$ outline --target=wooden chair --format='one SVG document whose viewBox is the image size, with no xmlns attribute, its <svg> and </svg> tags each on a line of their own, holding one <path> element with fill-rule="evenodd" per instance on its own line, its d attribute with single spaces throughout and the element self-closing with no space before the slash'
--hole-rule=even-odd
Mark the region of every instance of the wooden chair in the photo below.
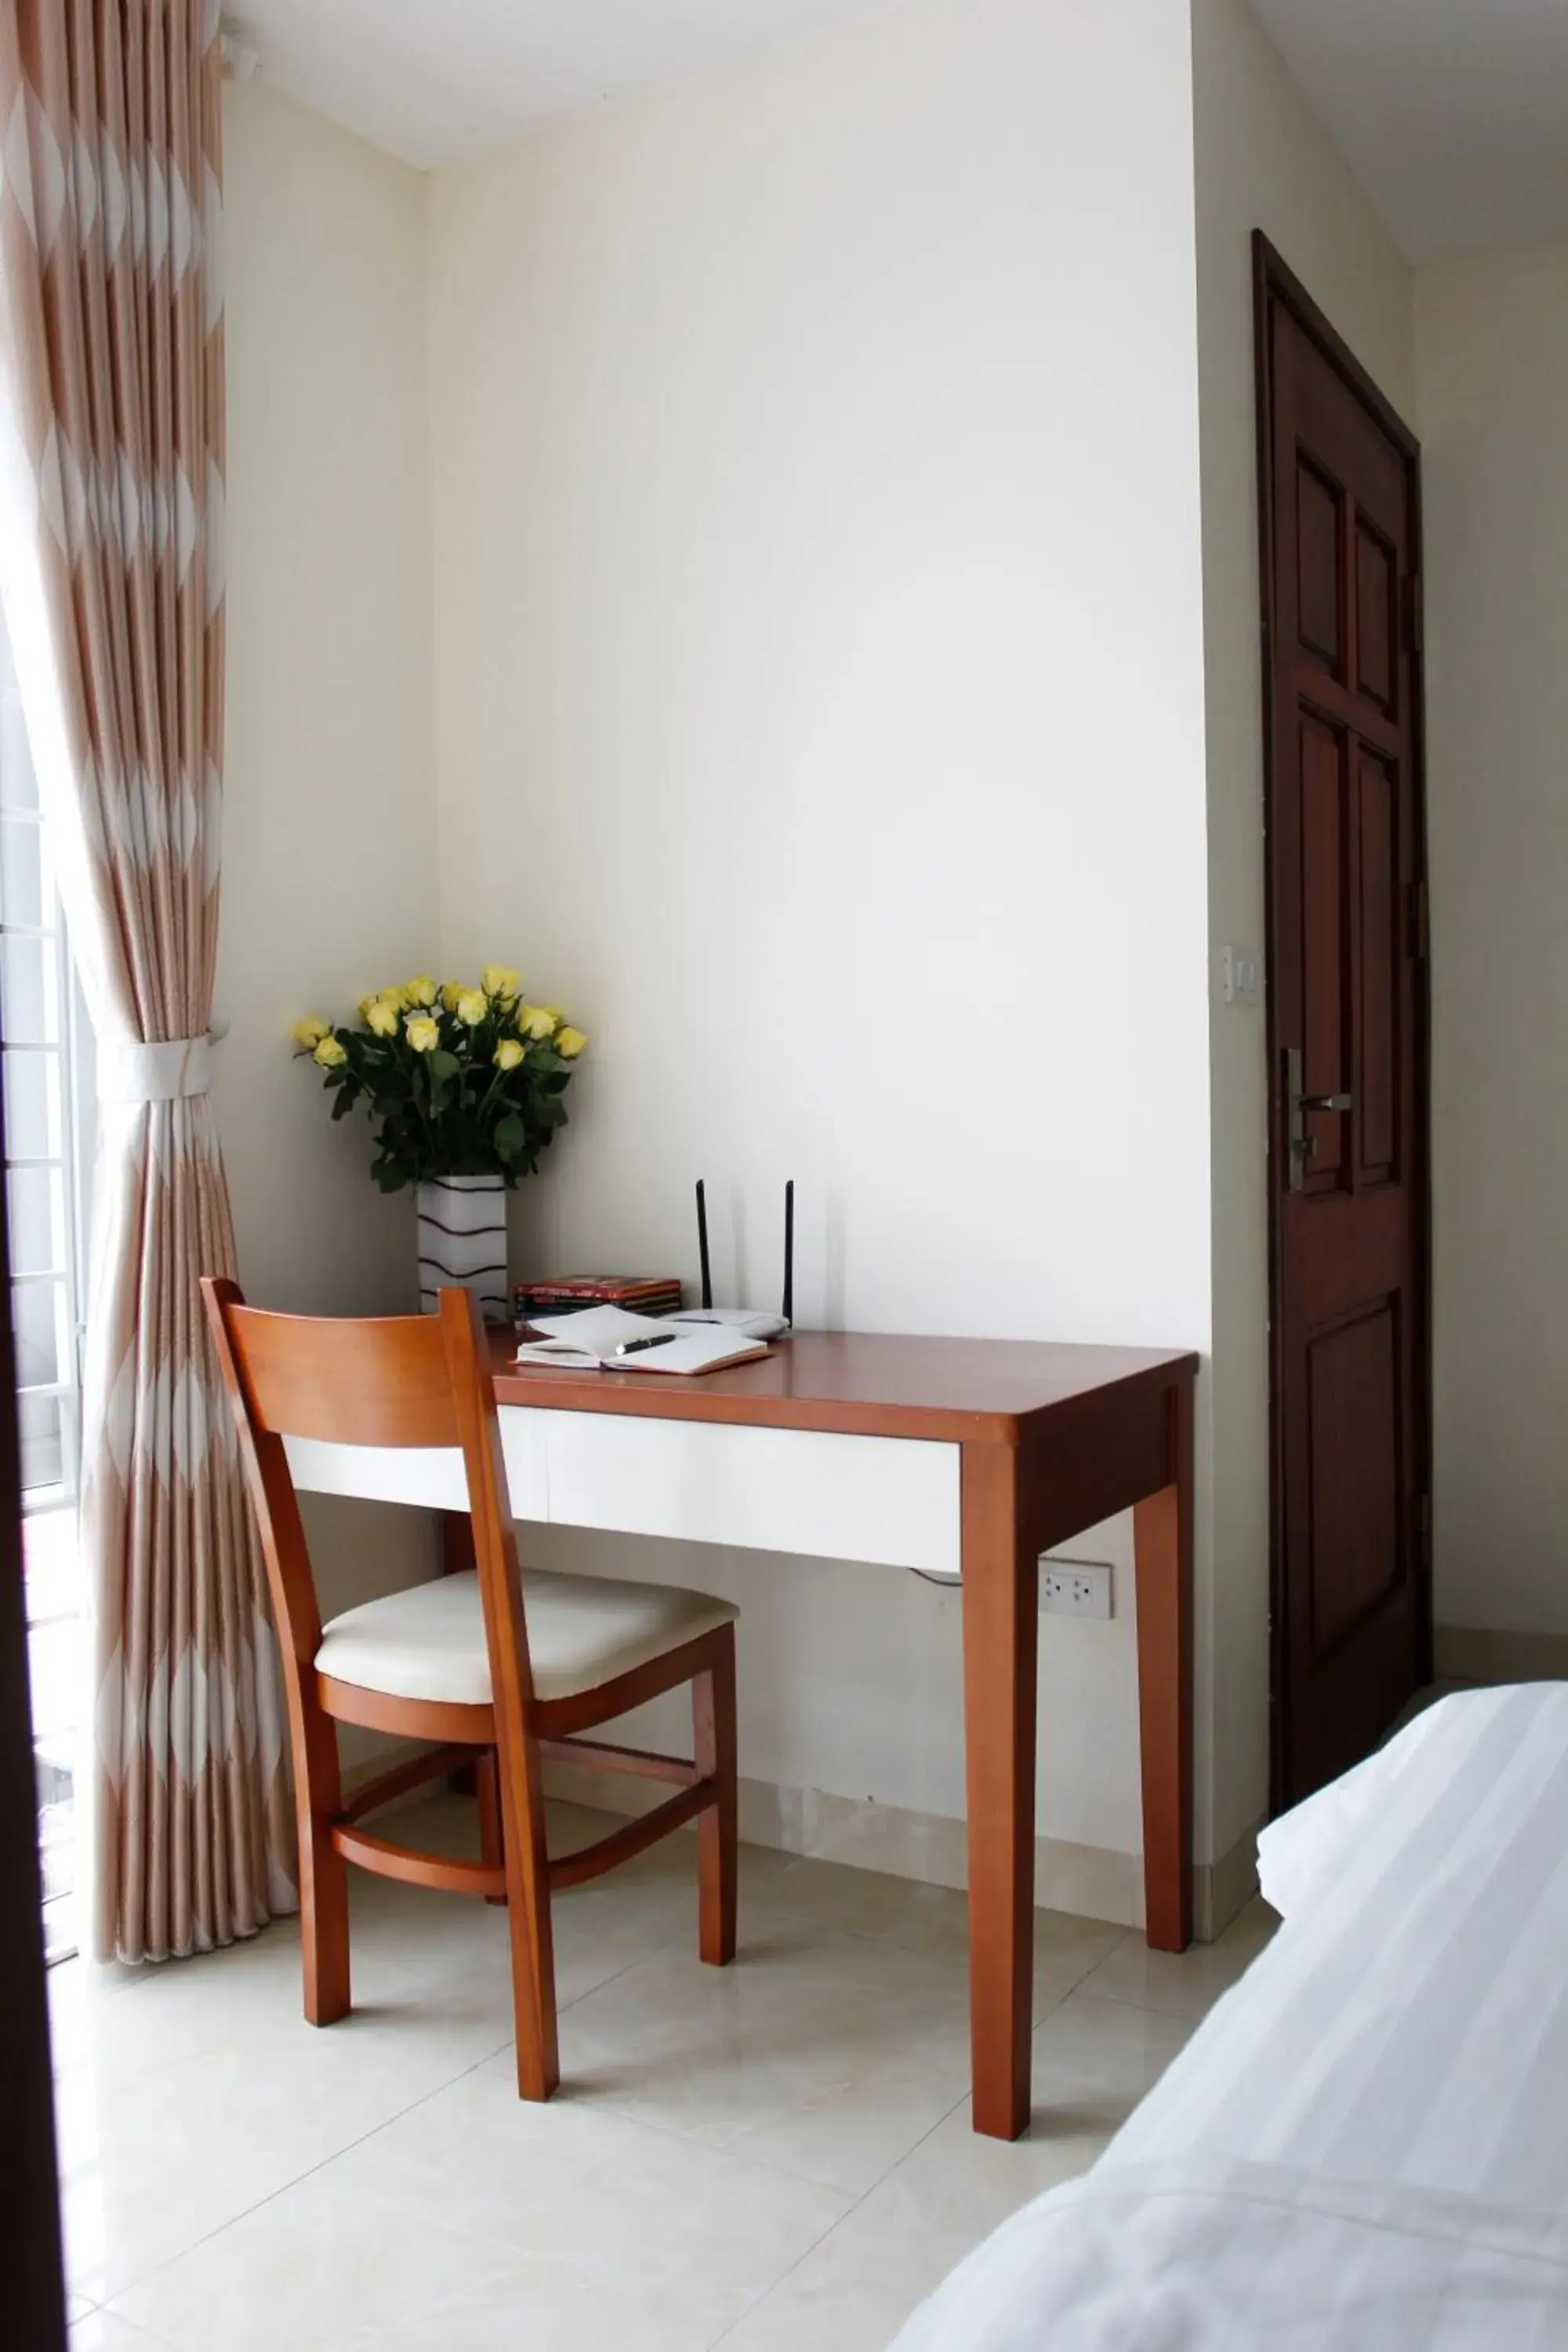
<svg viewBox="0 0 1568 2352">
<path fill-rule="evenodd" d="M 532 1572 L 520 1580 L 492 1385 L 477 1306 L 462 1288 L 442 1290 L 437 1315 L 362 1321 L 298 1318 L 252 1310 L 231 1280 L 201 1283 L 260 1529 L 283 1655 L 298 1808 L 305 2016 L 322 2026 L 351 2009 L 346 1864 L 412 1884 L 507 1902 L 510 1918 L 520 2095 L 542 2101 L 560 2081 L 550 1899 L 553 1893 L 601 1874 L 695 1817 L 699 1824 L 700 1948 L 703 1961 L 724 1966 L 735 1954 L 736 1855 L 735 1609 L 721 1600 L 668 1588 Z M 289 1436 L 375 1446 L 461 1448 L 477 1567 L 353 1608 L 323 1627 L 284 1441 Z M 678 1793 L 587 1848 L 553 1862 L 547 1853 L 541 1776 L 545 1757 L 674 1782 Z M 479 1750 L 481 1862 L 423 1855 L 357 1825 L 376 1806 L 473 1759 Z M 693 1685 L 694 1761 L 624 1749 L 575 1736 L 687 1681 Z M 438 1744 L 343 1797 L 333 1724 L 341 1721 Z"/>
</svg>

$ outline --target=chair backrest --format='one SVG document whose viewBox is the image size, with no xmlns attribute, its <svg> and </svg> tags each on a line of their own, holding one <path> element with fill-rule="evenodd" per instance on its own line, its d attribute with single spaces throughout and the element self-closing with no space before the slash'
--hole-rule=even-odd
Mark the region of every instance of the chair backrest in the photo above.
<svg viewBox="0 0 1568 2352">
<path fill-rule="evenodd" d="M 492 1382 L 477 1303 L 462 1287 L 442 1289 L 436 1314 L 391 1318 L 342 1319 L 280 1315 L 248 1307 L 235 1282 L 204 1276 L 201 1285 L 216 1351 L 236 1419 L 242 1461 L 258 1517 L 279 1634 L 299 1674 L 310 1674 L 322 1636 L 320 1605 L 284 1443 L 287 1436 L 395 1448 L 459 1447 L 463 1454 L 497 1719 L 521 1725 L 531 1697 L 520 1580 Z"/>
</svg>

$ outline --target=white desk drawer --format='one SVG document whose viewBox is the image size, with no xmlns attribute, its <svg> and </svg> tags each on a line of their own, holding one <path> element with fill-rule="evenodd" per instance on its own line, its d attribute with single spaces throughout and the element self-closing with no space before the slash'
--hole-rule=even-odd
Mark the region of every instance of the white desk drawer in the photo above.
<svg viewBox="0 0 1568 2352">
<path fill-rule="evenodd" d="M 957 1575 L 960 1564 L 960 1448 L 954 1444 L 606 1414 L 552 1412 L 535 1416 L 544 1422 L 550 1521 L 555 1523 L 816 1556 L 881 1562 Z M 501 1408 L 501 1422 L 530 1416 L 531 1408 Z"/>
<path fill-rule="evenodd" d="M 298 1489 L 464 1512 L 468 1510 L 468 1491 L 461 1454 L 458 1448 L 404 1449 L 342 1444 L 290 1436 L 284 1440 L 291 1474 Z M 548 1517 L 543 1423 L 550 1416 L 537 1412 L 502 1410 L 500 1418 L 512 1517 L 540 1522 Z"/>
<path fill-rule="evenodd" d="M 956 1576 L 960 1567 L 960 1447 L 945 1443 L 501 1406 L 500 1422 L 513 1518 L 806 1555 L 879 1562 Z M 299 1489 L 464 1512 L 468 1496 L 460 1454 L 455 1447 L 412 1450 L 346 1445 L 290 1436 L 285 1441 L 292 1475 Z"/>
</svg>

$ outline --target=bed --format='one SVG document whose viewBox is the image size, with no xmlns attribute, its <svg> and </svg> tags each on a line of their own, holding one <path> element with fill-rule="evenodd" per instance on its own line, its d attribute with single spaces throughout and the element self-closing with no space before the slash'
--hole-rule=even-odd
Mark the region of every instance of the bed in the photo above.
<svg viewBox="0 0 1568 2352">
<path fill-rule="evenodd" d="M 1260 1884 L 1285 1925 L 1238 1985 L 1224 1999 L 1089 2173 L 1024 2209 L 962 2263 L 897 2337 L 895 2352 L 1505 2352 L 1568 2343 L 1568 1684 L 1459 1693 L 1431 1706 L 1369 1762 L 1270 1827 L 1260 1842 Z"/>
</svg>

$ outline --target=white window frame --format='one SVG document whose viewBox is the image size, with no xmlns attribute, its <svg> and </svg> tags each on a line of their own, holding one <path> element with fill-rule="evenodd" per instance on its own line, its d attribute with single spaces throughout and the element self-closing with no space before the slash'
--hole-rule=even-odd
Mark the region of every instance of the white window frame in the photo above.
<svg viewBox="0 0 1568 2352">
<path fill-rule="evenodd" d="M 6 1128 L 4 1171 L 9 1188 L 10 1171 L 44 1171 L 48 1193 L 50 1265 L 18 1271 L 18 1220 L 12 1223 L 12 1265 L 4 1270 L 12 1285 L 13 1319 L 20 1341 L 19 1297 L 45 1286 L 53 1294 L 53 1381 L 16 1383 L 18 1414 L 30 1399 L 56 1403 L 59 1446 L 58 1477 L 22 1486 L 22 1508 L 41 1556 L 53 1563 L 34 1581 L 31 1540 L 26 1539 L 29 1659 L 36 1675 L 41 1655 L 53 1658 L 48 1683 L 58 1706 L 66 1627 L 79 1626 L 78 1650 L 85 1641 L 87 1611 L 75 1522 L 80 1495 L 84 1340 L 90 1199 L 87 1157 L 96 1133 L 95 1064 L 90 1026 L 74 970 L 44 814 L 37 803 L 17 684 L 0 620 L 0 816 L 12 838 L 26 828 L 36 832 L 38 897 L 35 907 L 29 886 L 25 907 L 37 921 L 16 921 L 0 894 L 0 940 L 31 941 L 37 952 L 6 976 L 25 999 L 41 991 L 37 1035 L 13 1039 L 4 1035 L 5 1005 L 0 998 L 0 1041 L 8 1066 L 44 1056 L 42 1156 L 16 1153 L 12 1128 Z M 74 1954 L 82 1819 L 77 1769 L 70 1768 L 68 1827 L 49 1829 L 40 1781 L 39 1840 L 47 1874 L 44 1916 L 47 1956 L 52 1964 Z M 79 1718 L 40 1727 L 35 1717 L 37 1759 L 60 1769 L 59 1738 L 79 1743 Z M 16 1097 L 30 1128 L 40 1099 L 28 1084 Z M 24 1477 L 38 1465 L 25 1444 L 20 1454 Z M 88 1707 L 85 1674 L 79 1703 Z"/>
<path fill-rule="evenodd" d="M 79 1499 L 86 1247 L 89 1202 L 83 1162 L 86 1119 L 81 1087 L 87 1024 L 69 954 L 63 913 L 42 840 L 41 868 L 54 917 L 53 925 L 16 925 L 0 915 L 0 938 L 35 939 L 49 948 L 49 981 L 55 996 L 57 1039 L 49 1043 L 0 1039 L 7 1055 L 54 1057 L 57 1082 L 54 1108 L 59 1141 L 59 1156 L 25 1157 L 12 1154 L 7 1136 L 4 1171 L 58 1170 L 61 1183 L 64 1265 L 9 1275 L 15 1288 L 52 1286 L 56 1293 L 56 1381 L 17 1384 L 16 1400 L 58 1398 L 60 1409 L 61 1477 L 58 1483 L 22 1488 L 23 1513 L 75 1507 Z M 43 833 L 42 812 L 8 806 L 0 779 L 0 813 L 8 824 L 30 824 Z"/>
</svg>

